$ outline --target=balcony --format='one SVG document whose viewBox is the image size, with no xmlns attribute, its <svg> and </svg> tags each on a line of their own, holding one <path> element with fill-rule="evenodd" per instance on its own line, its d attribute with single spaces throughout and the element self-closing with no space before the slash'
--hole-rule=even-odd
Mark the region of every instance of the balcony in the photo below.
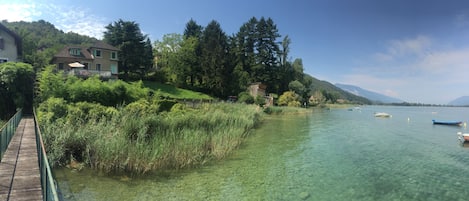
<svg viewBox="0 0 469 201">
<path fill-rule="evenodd" d="M 68 75 L 74 75 L 78 77 L 87 78 L 96 75 L 100 75 L 98 76 L 102 79 L 116 79 L 118 75 L 114 75 L 110 72 L 112 71 L 102 71 L 93 70 L 79 69 L 73 68 L 75 69 L 71 69 L 68 73 Z"/>
</svg>

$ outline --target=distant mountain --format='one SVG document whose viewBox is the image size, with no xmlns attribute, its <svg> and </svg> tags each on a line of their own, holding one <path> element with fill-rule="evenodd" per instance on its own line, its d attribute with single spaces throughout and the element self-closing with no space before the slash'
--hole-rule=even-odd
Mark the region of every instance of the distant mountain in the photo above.
<svg viewBox="0 0 469 201">
<path fill-rule="evenodd" d="M 364 97 L 358 96 L 342 89 L 326 81 L 319 80 L 315 78 L 308 74 L 305 74 L 305 76 L 311 78 L 311 83 L 310 88 L 312 92 L 325 90 L 326 91 L 330 93 L 335 93 L 339 95 L 339 98 L 351 101 L 352 102 L 360 104 L 371 104 L 372 102 L 366 98 Z"/>
<path fill-rule="evenodd" d="M 336 86 L 355 95 L 364 97 L 370 100 L 375 103 L 401 103 L 405 101 L 395 98 L 391 97 L 381 94 L 366 90 L 356 86 L 350 85 L 340 84 L 338 83 L 334 85 Z"/>
<path fill-rule="evenodd" d="M 448 103 L 448 105 L 459 106 L 469 106 L 469 96 L 463 96 L 461 97 L 460 97 Z"/>
</svg>

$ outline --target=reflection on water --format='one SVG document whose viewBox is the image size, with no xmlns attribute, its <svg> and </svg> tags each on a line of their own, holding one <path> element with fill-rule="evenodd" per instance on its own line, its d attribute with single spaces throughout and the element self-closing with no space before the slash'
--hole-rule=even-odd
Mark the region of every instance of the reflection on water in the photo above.
<svg viewBox="0 0 469 201">
<path fill-rule="evenodd" d="M 87 169 L 78 173 L 67 169 L 54 170 L 66 200 L 467 200 L 469 191 L 465 185 L 469 178 L 469 144 L 458 144 L 456 133 L 464 129 L 463 127 L 433 126 L 430 120 L 436 118 L 442 119 L 467 121 L 468 108 L 371 107 L 363 107 L 360 112 L 343 110 L 319 111 L 307 116 L 269 117 L 261 128 L 254 133 L 239 150 L 227 159 L 196 169 L 173 172 L 161 172 L 138 178 L 122 175 L 106 176 Z M 376 118 L 372 114 L 377 111 L 391 113 L 393 117 L 388 119 Z"/>
</svg>

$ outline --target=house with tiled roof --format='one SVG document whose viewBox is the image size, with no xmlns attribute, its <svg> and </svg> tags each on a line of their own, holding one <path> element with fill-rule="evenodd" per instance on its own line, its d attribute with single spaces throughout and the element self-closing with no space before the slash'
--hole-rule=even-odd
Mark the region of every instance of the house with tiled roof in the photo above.
<svg viewBox="0 0 469 201">
<path fill-rule="evenodd" d="M 22 51 L 22 42 L 20 37 L 15 33 L 0 23 L 0 63 L 7 62 L 16 62 L 21 61 Z"/>
<path fill-rule="evenodd" d="M 93 45 L 89 46 L 79 46 L 75 45 L 71 46 L 67 46 L 58 52 L 53 58 L 52 63 L 56 65 L 57 69 L 68 73 L 71 75 L 75 75 L 81 77 L 88 77 L 97 74 L 102 78 L 109 79 L 117 79 L 118 75 L 118 53 L 119 49 L 115 47 L 105 43 L 101 41 L 96 41 Z"/>
</svg>

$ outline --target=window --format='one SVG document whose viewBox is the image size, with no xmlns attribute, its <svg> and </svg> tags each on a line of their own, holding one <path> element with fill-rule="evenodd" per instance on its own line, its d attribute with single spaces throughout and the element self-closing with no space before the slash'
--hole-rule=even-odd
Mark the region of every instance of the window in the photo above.
<svg viewBox="0 0 469 201">
<path fill-rule="evenodd" d="M 95 50 L 94 53 L 95 53 L 94 56 L 97 57 L 102 57 L 102 55 L 101 50 Z"/>
<path fill-rule="evenodd" d="M 78 48 L 71 48 L 70 51 L 70 55 L 76 56 L 80 56 L 81 54 L 80 49 Z"/>
<path fill-rule="evenodd" d="M 65 69 L 64 68 L 64 63 L 59 63 L 58 65 L 58 69 L 61 70 Z"/>
<path fill-rule="evenodd" d="M 7 58 L 0 58 L 0 63 L 4 63 L 9 61 L 8 60 Z"/>
<path fill-rule="evenodd" d="M 111 59 L 113 60 L 117 60 L 117 52 L 111 52 Z"/>
<path fill-rule="evenodd" d="M 97 71 L 101 71 L 101 64 L 96 64 L 96 69 Z"/>
<path fill-rule="evenodd" d="M 3 50 L 4 48 L 4 39 L 0 37 L 0 50 Z"/>
</svg>

